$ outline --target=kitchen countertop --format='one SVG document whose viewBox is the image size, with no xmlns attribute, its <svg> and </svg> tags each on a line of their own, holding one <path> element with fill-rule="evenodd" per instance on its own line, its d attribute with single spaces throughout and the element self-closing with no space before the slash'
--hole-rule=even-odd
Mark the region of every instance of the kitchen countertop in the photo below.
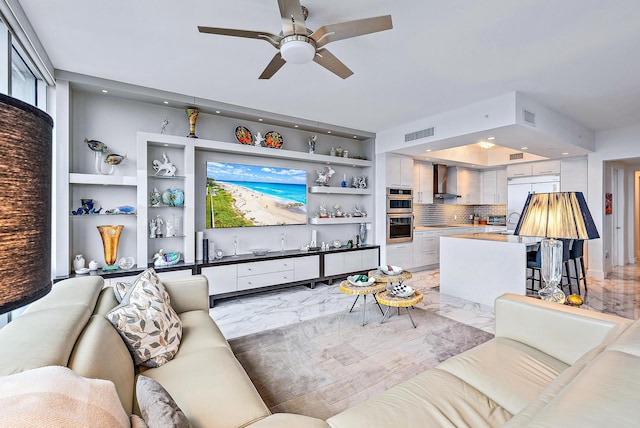
<svg viewBox="0 0 640 428">
<path fill-rule="evenodd" d="M 446 237 L 450 238 L 469 239 L 477 240 L 492 241 L 510 243 L 519 243 L 524 244 L 528 246 L 533 246 L 539 242 L 543 238 L 537 237 L 527 237 L 494 233 L 475 233 L 471 234 L 450 235 Z"/>
<path fill-rule="evenodd" d="M 506 227 L 506 225 L 499 225 L 493 224 L 489 225 L 459 224 L 452 224 L 448 225 L 441 225 L 419 226 L 415 226 L 414 229 L 415 231 L 430 230 L 444 229 L 467 228 L 483 228 L 487 226 L 491 226 Z"/>
</svg>

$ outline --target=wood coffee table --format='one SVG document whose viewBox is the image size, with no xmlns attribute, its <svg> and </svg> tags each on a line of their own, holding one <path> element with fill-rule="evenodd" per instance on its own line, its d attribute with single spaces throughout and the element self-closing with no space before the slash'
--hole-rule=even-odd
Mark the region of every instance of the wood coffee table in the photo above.
<svg viewBox="0 0 640 428">
<path fill-rule="evenodd" d="M 345 280 L 340 283 L 340 291 L 347 294 L 355 295 L 357 296 L 349 312 L 353 312 L 352 311 L 358 299 L 361 295 L 365 298 L 362 307 L 362 311 L 363 315 L 362 324 L 364 326 L 366 322 L 366 301 L 367 295 L 374 294 L 386 289 L 386 283 L 375 282 L 371 285 L 366 287 L 353 285 L 347 280 Z M 383 311 L 376 299 L 376 303 L 383 314 Z"/>
<path fill-rule="evenodd" d="M 423 300 L 423 295 L 417 290 L 415 290 L 413 295 L 408 297 L 398 297 L 391 294 L 385 290 L 376 294 L 377 301 L 381 304 L 387 306 L 387 308 L 380 323 L 383 323 L 389 314 L 391 307 L 397 307 L 399 313 L 401 307 L 405 307 L 413 327 L 417 328 L 409 310 L 412 307 Z"/>
</svg>

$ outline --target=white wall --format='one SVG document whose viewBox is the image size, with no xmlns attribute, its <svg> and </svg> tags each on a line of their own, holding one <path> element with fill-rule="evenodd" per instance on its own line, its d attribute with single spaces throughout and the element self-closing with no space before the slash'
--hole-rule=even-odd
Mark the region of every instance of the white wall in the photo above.
<svg viewBox="0 0 640 428">
<path fill-rule="evenodd" d="M 611 254 L 611 239 L 609 231 L 611 230 L 611 219 L 604 215 L 604 194 L 608 192 L 614 193 L 611 184 L 612 165 L 604 162 L 633 158 L 640 158 L 640 124 L 629 127 L 596 132 L 596 151 L 588 156 L 588 167 L 589 171 L 588 184 L 588 204 L 595 223 L 603 239 L 594 240 L 589 242 L 589 275 L 604 279 L 606 273 L 611 270 L 610 259 L 605 258 L 605 252 Z M 627 227 L 627 236 L 633 237 L 634 233 L 633 222 L 628 222 Z M 627 197 L 629 201 L 633 200 L 633 190 L 628 190 L 626 195 L 614 195 L 614 197 Z M 625 248 L 629 248 L 628 243 Z"/>
</svg>

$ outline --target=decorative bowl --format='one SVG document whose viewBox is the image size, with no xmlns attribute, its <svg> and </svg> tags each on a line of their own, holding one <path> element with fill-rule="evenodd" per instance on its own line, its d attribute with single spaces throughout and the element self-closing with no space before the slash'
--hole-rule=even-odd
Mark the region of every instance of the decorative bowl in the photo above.
<svg viewBox="0 0 640 428">
<path fill-rule="evenodd" d="M 268 249 L 252 249 L 251 252 L 252 252 L 254 256 L 262 256 L 266 255 L 269 251 Z"/>
<path fill-rule="evenodd" d="M 401 284 L 395 284 L 397 285 L 389 286 L 387 287 L 387 291 L 392 295 L 398 297 L 409 297 L 414 294 L 414 289 L 411 287 L 407 285 Z"/>
<path fill-rule="evenodd" d="M 352 276 L 348 276 L 347 279 L 350 284 L 356 286 L 363 286 L 361 287 L 371 286 L 374 282 L 375 284 L 375 278 L 370 278 L 365 275 L 354 275 Z M 367 278 L 366 281 L 362 279 Z"/>
<path fill-rule="evenodd" d="M 343 243 L 339 240 L 334 240 L 333 243 L 334 248 L 341 248 L 342 244 Z"/>
<path fill-rule="evenodd" d="M 403 268 L 396 266 L 389 265 L 385 265 L 383 266 L 379 266 L 378 269 L 379 270 L 383 273 L 387 275 L 395 275 L 400 274 L 403 270 Z"/>
<path fill-rule="evenodd" d="M 76 269 L 75 272 L 78 275 L 82 275 L 86 274 L 90 272 L 89 268 L 78 268 L 80 269 Z"/>
</svg>

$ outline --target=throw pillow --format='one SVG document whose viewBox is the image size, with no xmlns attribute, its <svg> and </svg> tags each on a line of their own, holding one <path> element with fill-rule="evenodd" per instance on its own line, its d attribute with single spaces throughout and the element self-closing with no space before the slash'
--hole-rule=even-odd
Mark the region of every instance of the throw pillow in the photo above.
<svg viewBox="0 0 640 428">
<path fill-rule="evenodd" d="M 149 428 L 154 428 L 158 427 L 162 428 L 167 427 L 181 428 L 182 427 L 189 428 L 190 426 L 188 419 L 167 391 L 154 379 L 141 375 L 137 377 L 136 388 L 136 395 L 141 414 Z"/>
<path fill-rule="evenodd" d="M 115 327 L 123 338 L 132 354 L 135 364 L 151 367 L 158 367 L 171 360 L 178 350 L 182 334 L 182 325 L 178 316 L 171 306 L 169 296 L 154 269 L 148 269 L 140 275 L 131 287 L 119 305 L 107 313 L 107 318 Z"/>
<path fill-rule="evenodd" d="M 130 427 L 129 418 L 122 406 L 114 384 L 110 380 L 91 379 L 80 376 L 70 369 L 62 366 L 47 366 L 0 377 L 0 405 L 1 413 L 0 426 L 7 427 L 67 427 L 71 428 L 100 427 Z"/>
<path fill-rule="evenodd" d="M 121 303 L 123 299 L 131 287 L 145 272 L 143 272 L 136 277 L 132 282 L 116 282 L 116 284 L 113 288 L 114 294 L 116 299 L 118 303 Z"/>
</svg>

